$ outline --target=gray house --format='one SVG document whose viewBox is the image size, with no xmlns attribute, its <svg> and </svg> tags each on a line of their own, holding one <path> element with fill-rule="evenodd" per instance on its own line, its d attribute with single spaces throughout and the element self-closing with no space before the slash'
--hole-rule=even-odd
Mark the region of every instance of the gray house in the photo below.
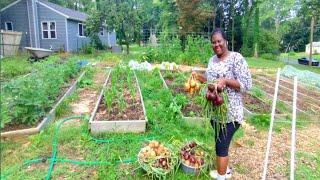
<svg viewBox="0 0 320 180">
<path fill-rule="evenodd" d="M 90 44 L 90 38 L 86 37 L 85 26 L 85 21 L 88 16 L 87 14 L 70 9 L 51 3 L 46 0 L 18 0 L 0 10 L 1 14 L 0 18 L 1 28 L 8 31 L 18 31 L 23 33 L 20 45 L 20 49 L 22 50 L 26 47 L 32 47 L 49 49 L 51 46 L 54 51 L 56 51 L 63 49 L 68 52 L 78 51 L 80 49 L 86 44 Z M 103 44 L 110 47 L 112 46 L 116 46 L 116 33 L 113 31 L 108 31 L 106 27 L 101 27 L 98 35 Z"/>
</svg>

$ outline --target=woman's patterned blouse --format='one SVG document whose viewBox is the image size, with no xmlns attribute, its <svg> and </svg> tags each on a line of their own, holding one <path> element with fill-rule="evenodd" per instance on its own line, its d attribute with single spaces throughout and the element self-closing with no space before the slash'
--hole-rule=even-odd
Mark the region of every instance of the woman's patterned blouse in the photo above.
<svg viewBox="0 0 320 180">
<path fill-rule="evenodd" d="M 229 102 L 228 107 L 229 111 L 227 117 L 229 123 L 233 121 L 241 124 L 243 120 L 243 105 L 240 93 L 241 92 L 251 89 L 252 83 L 251 75 L 249 70 L 248 65 L 243 56 L 239 53 L 235 52 L 231 52 L 229 56 L 224 60 L 219 62 L 218 58 L 216 55 L 210 58 L 206 72 L 207 82 L 213 81 L 221 77 L 228 79 L 238 80 L 240 84 L 240 91 L 237 91 L 231 88 L 227 87 L 225 88 L 228 93 Z"/>
</svg>

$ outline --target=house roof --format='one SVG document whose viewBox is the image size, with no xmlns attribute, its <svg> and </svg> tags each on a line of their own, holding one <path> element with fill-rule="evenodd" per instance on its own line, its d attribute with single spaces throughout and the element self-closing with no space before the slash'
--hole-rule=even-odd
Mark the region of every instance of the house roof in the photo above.
<svg viewBox="0 0 320 180">
<path fill-rule="evenodd" d="M 85 21 L 87 19 L 88 15 L 85 13 L 77 11 L 67 8 L 64 7 L 44 0 L 38 0 L 39 3 L 61 14 L 67 18 L 81 21 Z"/>
<path fill-rule="evenodd" d="M 3 11 L 8 8 L 12 6 L 21 1 L 22 0 L 17 0 L 15 1 L 1 9 L 1 11 Z"/>
</svg>

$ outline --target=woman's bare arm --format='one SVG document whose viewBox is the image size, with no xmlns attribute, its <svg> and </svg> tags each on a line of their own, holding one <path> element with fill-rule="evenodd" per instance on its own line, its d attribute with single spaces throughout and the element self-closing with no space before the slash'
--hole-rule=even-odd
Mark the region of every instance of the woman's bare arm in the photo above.
<svg viewBox="0 0 320 180">
<path fill-rule="evenodd" d="M 207 80 L 206 76 L 204 74 L 198 73 L 194 71 L 193 73 L 192 71 L 192 75 L 196 77 L 196 79 L 200 81 L 202 83 L 206 82 Z"/>
</svg>

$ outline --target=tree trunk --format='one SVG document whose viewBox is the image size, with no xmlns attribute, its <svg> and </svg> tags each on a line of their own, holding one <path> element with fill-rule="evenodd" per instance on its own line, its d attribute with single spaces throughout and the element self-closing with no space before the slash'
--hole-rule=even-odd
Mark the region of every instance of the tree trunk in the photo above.
<svg viewBox="0 0 320 180">
<path fill-rule="evenodd" d="M 313 50 L 312 52 L 313 46 L 313 38 L 314 24 L 314 18 L 313 16 L 311 20 L 311 24 L 310 39 L 310 47 L 309 62 L 309 66 L 312 66 L 312 54 Z"/>
<path fill-rule="evenodd" d="M 256 42 L 254 45 L 254 57 L 257 58 L 258 58 L 258 47 L 256 46 L 258 46 Z"/>
</svg>

